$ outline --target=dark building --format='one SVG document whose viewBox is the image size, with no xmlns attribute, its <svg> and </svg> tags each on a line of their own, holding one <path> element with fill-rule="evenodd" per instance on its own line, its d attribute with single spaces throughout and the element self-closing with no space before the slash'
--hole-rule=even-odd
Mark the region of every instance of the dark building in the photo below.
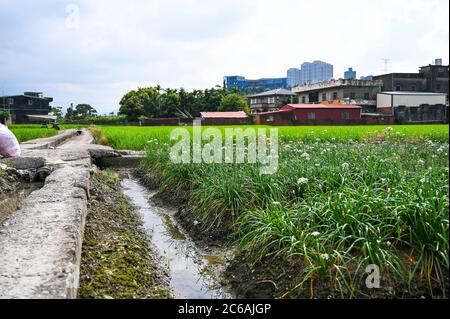
<svg viewBox="0 0 450 319">
<path fill-rule="evenodd" d="M 393 73 L 376 76 L 374 76 L 374 80 L 380 80 L 383 82 L 382 91 L 389 92 L 395 91 L 418 92 L 446 93 L 448 97 L 449 73 L 449 65 L 445 66 L 438 64 L 425 66 L 420 68 L 418 73 Z"/>
<path fill-rule="evenodd" d="M 287 104 L 296 102 L 296 94 L 288 90 L 284 89 L 278 89 L 260 93 L 247 96 L 248 100 L 252 113 L 274 111 Z"/>
<path fill-rule="evenodd" d="M 259 113 L 253 115 L 255 124 L 262 125 L 285 125 L 289 126 L 294 125 L 340 125 L 361 124 L 361 107 L 356 105 L 350 105 L 338 104 L 334 105 L 312 104 L 289 104 L 282 107 L 279 111 Z"/>
<path fill-rule="evenodd" d="M 14 124 L 23 124 L 30 123 L 30 118 L 29 120 L 28 115 L 47 115 L 51 112 L 52 106 L 51 108 L 50 104 L 54 99 L 49 97 L 44 97 L 41 92 L 26 92 L 22 95 L 4 96 L 0 97 L 0 110 L 8 111 L 11 115 L 11 122 Z"/>
</svg>

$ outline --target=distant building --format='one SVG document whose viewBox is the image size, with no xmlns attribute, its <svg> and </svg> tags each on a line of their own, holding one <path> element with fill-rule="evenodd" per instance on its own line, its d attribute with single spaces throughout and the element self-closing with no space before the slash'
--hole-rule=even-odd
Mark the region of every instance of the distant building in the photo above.
<svg viewBox="0 0 450 319">
<path fill-rule="evenodd" d="M 299 85 L 301 82 L 301 70 L 296 68 L 290 68 L 287 72 L 287 83 L 288 87 L 293 87 Z"/>
<path fill-rule="evenodd" d="M 445 66 L 436 64 L 425 66 L 420 68 L 418 73 L 393 73 L 376 76 L 374 76 L 374 80 L 380 80 L 383 82 L 382 91 L 422 92 L 441 93 L 446 93 L 448 97 L 449 75 L 449 65 Z M 442 63 L 442 61 L 438 61 L 438 63 Z"/>
<path fill-rule="evenodd" d="M 50 97 L 44 97 L 42 92 L 25 92 L 21 95 L 3 96 L 0 97 L 0 110 L 4 110 L 8 111 L 11 115 L 11 122 L 14 124 L 25 124 L 31 122 L 29 115 L 49 115 L 52 108 L 50 104 L 54 99 Z"/>
<path fill-rule="evenodd" d="M 253 113 L 272 111 L 279 109 L 282 106 L 289 103 L 293 103 L 296 98 L 296 94 L 288 90 L 284 89 L 278 89 L 256 94 L 247 96 L 250 107 Z"/>
<path fill-rule="evenodd" d="M 384 114 L 389 114 L 394 116 L 397 122 L 402 123 L 448 123 L 448 107 L 446 104 L 446 93 L 415 92 L 382 92 L 377 94 L 377 112 Z"/>
<path fill-rule="evenodd" d="M 353 70 L 353 68 L 349 68 L 345 73 L 344 71 L 344 79 L 348 80 L 351 79 L 356 79 L 357 74 L 356 71 Z"/>
<path fill-rule="evenodd" d="M 249 124 L 249 118 L 247 114 L 241 110 L 237 112 L 201 112 L 202 125 L 242 125 Z"/>
<path fill-rule="evenodd" d="M 363 107 L 363 112 L 375 112 L 376 106 L 376 101 L 377 93 L 381 92 L 381 88 L 383 84 L 381 80 L 376 81 L 346 80 L 341 79 L 339 80 L 335 80 L 312 84 L 308 84 L 295 87 L 291 90 L 298 95 L 299 101 L 301 103 L 312 103 L 333 102 L 359 105 Z"/>
<path fill-rule="evenodd" d="M 371 75 L 367 75 L 369 76 L 362 76 L 361 75 L 360 80 L 369 81 L 373 80 L 373 76 Z"/>
<path fill-rule="evenodd" d="M 316 61 L 312 62 L 306 62 L 302 64 L 301 69 L 301 73 L 300 84 L 308 83 L 308 84 L 321 82 L 329 80 L 333 78 L 334 71 L 332 70 L 334 69 L 333 65 L 322 61 Z"/>
<path fill-rule="evenodd" d="M 255 124 L 262 125 L 316 125 L 330 125 L 361 124 L 361 107 L 356 105 L 352 105 L 338 104 L 334 105 L 312 104 L 289 104 L 284 106 L 279 111 L 259 113 L 253 115 Z"/>
<path fill-rule="evenodd" d="M 280 88 L 288 88 L 287 82 L 287 78 L 265 78 L 254 80 L 249 80 L 242 76 L 225 76 L 224 79 L 225 86 L 227 89 L 236 88 L 242 91 L 248 90 L 259 91 L 270 90 Z"/>
</svg>

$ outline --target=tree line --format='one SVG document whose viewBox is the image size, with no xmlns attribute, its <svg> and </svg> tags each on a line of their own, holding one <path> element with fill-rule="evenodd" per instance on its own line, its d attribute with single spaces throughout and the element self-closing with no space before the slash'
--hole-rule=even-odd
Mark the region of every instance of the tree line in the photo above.
<svg viewBox="0 0 450 319">
<path fill-rule="evenodd" d="M 183 88 L 179 89 L 163 88 L 159 85 L 153 87 L 139 88 L 126 93 L 122 98 L 120 102 L 120 109 L 118 115 L 112 113 L 108 116 L 100 116 L 95 108 L 88 104 L 79 104 L 75 106 L 71 105 L 63 116 L 61 107 L 55 107 L 51 110 L 58 118 L 58 120 L 68 123 L 82 123 L 87 122 L 98 123 L 108 123 L 132 121 L 136 121 L 143 118 L 162 118 L 185 117 L 190 118 L 199 117 L 201 112 L 216 112 L 243 111 L 250 115 L 250 110 L 247 104 L 246 98 L 240 95 L 238 89 L 225 89 L 219 86 L 211 89 L 187 91 Z"/>
<path fill-rule="evenodd" d="M 132 121 L 141 118 L 162 118 L 185 117 L 196 117 L 200 116 L 200 112 L 207 112 L 244 111 L 249 114 L 250 110 L 247 104 L 246 98 L 239 95 L 237 90 L 230 90 L 219 87 L 202 90 L 193 90 L 191 93 L 183 89 L 174 89 L 168 88 L 164 89 L 159 86 L 140 88 L 126 93 L 120 102 L 120 109 L 119 114 L 126 115 L 128 119 Z"/>
</svg>

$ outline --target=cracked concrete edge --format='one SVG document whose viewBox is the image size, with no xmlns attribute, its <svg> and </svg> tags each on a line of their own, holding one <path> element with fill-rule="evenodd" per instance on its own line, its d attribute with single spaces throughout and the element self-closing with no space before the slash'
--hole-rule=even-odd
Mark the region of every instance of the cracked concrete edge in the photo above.
<svg viewBox="0 0 450 319">
<path fill-rule="evenodd" d="M 14 159 L 16 166 L 29 165 L 36 167 L 49 166 L 52 171 L 42 188 L 30 194 L 23 202 L 20 209 L 12 214 L 0 228 L 0 299 L 47 299 L 76 298 L 78 289 L 82 247 L 89 194 L 90 176 L 92 169 L 92 162 L 94 157 L 115 157 L 120 155 L 111 148 L 92 144 L 83 144 L 80 140 L 80 144 L 69 148 L 45 149 L 41 148 L 24 150 L 25 159 Z"/>
<path fill-rule="evenodd" d="M 81 259 L 81 252 L 87 208 L 87 197 L 89 192 L 90 174 L 90 169 L 83 167 L 77 167 L 66 166 L 55 171 L 50 175 L 43 188 L 32 193 L 22 204 L 22 208 L 5 221 L 5 227 L 0 230 L 0 298 L 16 299 L 31 298 L 35 299 L 48 298 L 76 298 L 79 281 L 79 271 Z"/>
</svg>

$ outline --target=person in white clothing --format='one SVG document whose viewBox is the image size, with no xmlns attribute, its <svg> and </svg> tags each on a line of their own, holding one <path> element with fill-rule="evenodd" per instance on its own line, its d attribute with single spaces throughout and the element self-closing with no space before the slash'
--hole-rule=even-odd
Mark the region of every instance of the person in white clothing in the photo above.
<svg viewBox="0 0 450 319">
<path fill-rule="evenodd" d="M 0 156 L 7 157 L 18 157 L 21 155 L 21 151 L 19 143 L 15 135 L 4 125 L 0 123 Z"/>
</svg>

